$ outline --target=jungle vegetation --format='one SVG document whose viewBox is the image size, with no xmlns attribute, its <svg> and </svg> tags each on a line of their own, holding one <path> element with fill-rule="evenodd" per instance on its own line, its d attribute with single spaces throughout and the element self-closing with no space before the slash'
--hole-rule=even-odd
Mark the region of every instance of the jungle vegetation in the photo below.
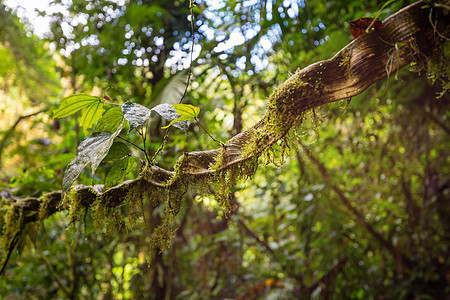
<svg viewBox="0 0 450 300">
<path fill-rule="evenodd" d="M 449 1 L 327 1 L 317 0 L 207 1 L 56 0 L 37 14 L 49 22 L 49 31 L 38 38 L 19 8 L 0 0 L 0 298 L 17 299 L 444 299 L 450 292 L 450 248 L 449 95 Z M 375 17 L 383 22 L 362 29 L 360 37 L 352 38 L 348 21 Z"/>
</svg>

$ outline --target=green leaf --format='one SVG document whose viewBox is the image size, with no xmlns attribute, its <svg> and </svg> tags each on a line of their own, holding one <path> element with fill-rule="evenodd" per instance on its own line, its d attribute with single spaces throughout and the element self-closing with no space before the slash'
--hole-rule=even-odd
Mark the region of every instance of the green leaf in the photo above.
<svg viewBox="0 0 450 300">
<path fill-rule="evenodd" d="M 165 129 L 173 125 L 176 127 L 180 128 L 179 125 L 180 122 L 185 121 L 189 121 L 193 119 L 190 117 L 189 117 L 184 116 L 180 117 L 171 121 L 169 124 L 163 127 L 160 128 Z"/>
<path fill-rule="evenodd" d="M 186 135 L 188 135 L 187 131 L 187 127 L 188 125 L 186 119 L 183 118 L 176 110 L 173 106 L 164 103 L 156 106 L 151 110 L 157 112 L 159 115 L 171 123 L 163 128 L 166 128 L 173 125 L 173 126 L 178 128 L 182 130 Z M 190 121 L 193 118 L 189 118 Z"/>
<path fill-rule="evenodd" d="M 128 146 L 125 143 L 121 142 L 114 142 L 111 147 L 107 155 L 103 160 L 103 163 L 116 161 L 125 157 L 129 155 L 130 154 L 130 150 Z"/>
<path fill-rule="evenodd" d="M 96 126 L 94 129 L 94 133 L 97 132 L 107 131 L 111 133 L 114 133 L 121 124 L 123 124 L 123 120 L 124 120 L 123 116 L 122 109 L 121 107 L 115 107 L 111 109 L 110 109 L 101 117 Z"/>
<path fill-rule="evenodd" d="M 100 163 L 106 156 L 113 143 L 114 138 L 119 134 L 123 126 L 123 122 L 114 133 L 111 133 L 106 131 L 94 133 L 82 142 L 80 144 L 77 150 L 77 154 L 73 161 L 67 166 L 64 176 L 62 186 L 62 198 L 69 189 L 73 183 L 79 176 L 84 168 L 91 162 L 92 174 L 94 174 Z"/>
<path fill-rule="evenodd" d="M 136 128 L 143 125 L 149 118 L 151 114 L 151 110 L 141 105 L 135 103 L 129 102 L 127 102 L 122 105 L 123 117 L 129 122 L 130 126 L 129 132 L 135 128 Z"/>
<path fill-rule="evenodd" d="M 62 99 L 61 103 L 59 107 L 53 111 L 53 117 L 54 119 L 58 118 L 62 118 L 70 115 L 84 108 L 96 103 L 100 103 L 100 98 L 96 96 L 91 96 L 83 93 L 81 94 L 71 95 Z"/>
<path fill-rule="evenodd" d="M 135 158 L 131 156 L 127 156 L 116 163 L 110 168 L 106 175 L 104 187 L 105 189 L 113 186 L 123 181 L 124 177 L 131 171 L 134 165 L 135 159 Z"/>
<path fill-rule="evenodd" d="M 92 127 L 102 116 L 103 112 L 104 112 L 103 103 L 99 102 L 90 105 L 84 112 L 80 119 L 80 126 L 82 126 L 85 130 L 86 131 Z"/>
<path fill-rule="evenodd" d="M 187 74 L 186 69 L 182 71 L 177 73 L 168 78 L 164 78 L 157 82 L 153 89 L 150 97 L 148 103 L 161 103 L 174 104 L 179 102 L 184 93 L 185 88 L 187 79 Z"/>
<path fill-rule="evenodd" d="M 172 106 L 176 109 L 177 113 L 184 117 L 191 117 L 193 121 L 199 114 L 201 109 L 192 105 L 186 104 L 175 104 Z"/>
</svg>

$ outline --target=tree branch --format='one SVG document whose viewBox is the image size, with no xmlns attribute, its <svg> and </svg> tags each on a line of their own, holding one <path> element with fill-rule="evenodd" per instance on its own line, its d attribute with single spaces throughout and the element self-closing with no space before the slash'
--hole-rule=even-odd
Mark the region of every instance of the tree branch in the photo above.
<svg viewBox="0 0 450 300">
<path fill-rule="evenodd" d="M 313 64 L 297 72 L 274 91 L 268 101 L 268 109 L 265 115 L 257 124 L 231 138 L 219 149 L 186 153 L 178 161 L 177 172 L 169 171 L 156 166 L 150 166 L 135 180 L 126 182 L 105 191 L 100 188 L 80 186 L 70 196 L 76 198 L 79 205 L 90 206 L 100 195 L 103 206 L 114 207 L 124 202 L 128 193 L 141 193 L 145 191 L 165 190 L 173 193 L 187 184 L 194 185 L 227 170 L 241 166 L 248 161 L 254 161 L 280 139 L 284 138 L 291 128 L 297 125 L 306 111 L 312 108 L 354 96 L 361 93 L 372 84 L 393 73 L 414 60 L 422 60 L 431 55 L 436 48 L 444 42 L 441 36 L 448 37 L 450 32 L 449 19 L 443 16 L 442 10 L 448 10 L 443 6 L 432 10 L 436 13 L 432 24 L 429 19 L 431 8 L 422 8 L 424 3 L 419 1 L 401 10 L 384 21 L 382 30 L 366 33 L 350 43 L 330 59 Z M 25 214 L 22 222 L 29 223 L 48 216 L 60 210 L 68 208 L 67 204 L 60 205 L 61 191 L 44 194 L 41 198 L 27 198 L 15 202 L 12 209 L 16 212 L 20 210 Z M 385 72 L 388 64 L 390 73 Z M 218 158 L 222 164 L 217 166 Z M 252 169 L 248 173 L 256 171 Z"/>
<path fill-rule="evenodd" d="M 18 118 L 15 123 L 11 126 L 11 128 L 6 131 L 0 143 L 0 169 L 2 165 L 2 157 L 3 151 L 6 146 L 6 144 L 10 137 L 13 132 L 20 122 L 23 120 L 41 113 L 47 110 L 47 107 L 36 112 L 26 115 L 18 117 Z"/>
<path fill-rule="evenodd" d="M 448 36 L 450 31 L 449 20 L 439 15 L 435 25 L 428 21 L 429 9 L 422 9 L 423 2 L 419 1 L 401 10 L 383 22 L 383 29 L 363 35 L 346 46 L 331 59 L 313 64 L 297 72 L 274 91 L 269 100 L 268 110 L 263 118 L 251 128 L 238 134 L 225 143 L 225 149 L 218 149 L 186 153 L 181 158 L 180 175 L 188 177 L 193 182 L 215 174 L 222 170 L 259 156 L 277 141 L 285 136 L 298 121 L 304 112 L 312 108 L 354 96 L 362 92 L 372 84 L 387 76 L 385 65 L 393 60 L 392 73 L 411 62 L 416 55 L 430 55 L 435 48 L 443 42 L 435 32 L 434 27 L 443 35 Z M 109 199 L 108 207 L 121 204 L 127 192 L 137 186 L 148 189 L 159 188 L 174 190 L 180 185 L 180 180 L 173 180 L 167 184 L 176 173 L 156 166 L 150 166 L 140 177 L 132 181 L 127 181 L 102 193 Z M 19 201 L 14 205 L 24 209 L 27 214 L 26 223 L 37 220 L 36 214 L 30 216 L 30 212 L 38 212 L 43 198 L 49 199 L 46 210 L 48 215 L 68 207 L 59 207 L 61 192 L 57 191 L 45 195 L 40 198 L 27 198 Z M 92 187 L 79 186 L 76 193 L 83 197 L 82 205 L 90 205 L 102 191 L 98 188 L 95 192 Z M 222 151 L 224 164 L 219 168 L 215 169 L 210 168 Z M 396 43 L 406 43 L 398 49 L 399 53 L 391 55 Z M 413 40 L 417 46 L 410 46 Z"/>
</svg>

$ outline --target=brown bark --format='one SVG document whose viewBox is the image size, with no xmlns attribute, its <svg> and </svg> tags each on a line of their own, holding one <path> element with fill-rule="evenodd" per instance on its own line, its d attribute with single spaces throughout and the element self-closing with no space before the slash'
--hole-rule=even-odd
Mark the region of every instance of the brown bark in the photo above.
<svg viewBox="0 0 450 300">
<path fill-rule="evenodd" d="M 141 191 L 147 189 L 164 189 L 174 191 L 188 183 L 192 184 L 240 163 L 257 158 L 277 141 L 285 136 L 291 128 L 298 123 L 304 112 L 312 108 L 354 96 L 362 92 L 372 84 L 389 75 L 386 70 L 391 74 L 414 60 L 423 59 L 431 55 L 436 48 L 444 42 L 443 36 L 448 37 L 450 33 L 449 19 L 443 16 L 448 13 L 444 5 L 434 8 L 432 15 L 429 8 L 423 8 L 424 3 L 419 1 L 401 10 L 384 21 L 382 29 L 365 34 L 350 43 L 330 59 L 313 64 L 299 71 L 286 81 L 270 96 L 267 113 L 257 124 L 227 141 L 222 149 L 185 153 L 176 179 L 166 184 L 176 173 L 152 165 L 137 179 L 125 182 L 102 193 L 101 189 L 80 186 L 72 197 L 77 197 L 83 206 L 88 206 L 101 194 L 107 206 L 116 206 L 122 203 L 130 191 Z M 61 191 L 56 191 L 39 198 L 29 198 L 16 201 L 13 209 L 18 211 L 23 210 L 25 223 L 32 222 L 52 214 L 62 209 L 67 209 L 66 205 L 60 206 Z M 223 163 L 220 168 L 214 169 L 210 168 L 220 154 L 223 154 Z M 38 216 L 42 202 L 46 206 L 45 215 Z"/>
</svg>

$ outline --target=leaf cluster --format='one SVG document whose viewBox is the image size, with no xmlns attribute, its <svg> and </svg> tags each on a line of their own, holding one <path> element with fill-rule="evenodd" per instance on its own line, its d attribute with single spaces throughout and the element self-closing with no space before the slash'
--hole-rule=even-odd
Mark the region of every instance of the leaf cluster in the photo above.
<svg viewBox="0 0 450 300">
<path fill-rule="evenodd" d="M 158 114 L 170 123 L 162 128 L 168 128 L 173 125 L 187 134 L 187 121 L 195 121 L 201 109 L 192 105 L 182 104 L 169 105 L 163 103 L 149 109 L 144 106 L 129 101 L 123 104 L 105 111 L 105 106 L 112 103 L 104 102 L 97 96 L 91 96 L 83 93 L 66 97 L 61 101 L 60 106 L 53 111 L 53 118 L 62 118 L 72 115 L 80 110 L 84 110 L 80 119 L 80 125 L 87 131 L 96 124 L 91 135 L 79 144 L 75 159 L 67 166 L 63 180 L 62 188 L 63 198 L 85 167 L 90 164 L 93 177 L 100 163 L 112 163 L 105 180 L 106 187 L 110 187 L 118 183 L 130 172 L 133 165 L 130 150 L 124 143 L 113 143 L 122 131 L 125 121 L 128 126 L 127 135 L 135 129 L 139 131 L 150 118 L 152 110 Z M 144 152 L 149 163 L 146 149 L 137 147 Z M 145 137 L 140 133 L 143 137 L 145 146 Z"/>
</svg>

